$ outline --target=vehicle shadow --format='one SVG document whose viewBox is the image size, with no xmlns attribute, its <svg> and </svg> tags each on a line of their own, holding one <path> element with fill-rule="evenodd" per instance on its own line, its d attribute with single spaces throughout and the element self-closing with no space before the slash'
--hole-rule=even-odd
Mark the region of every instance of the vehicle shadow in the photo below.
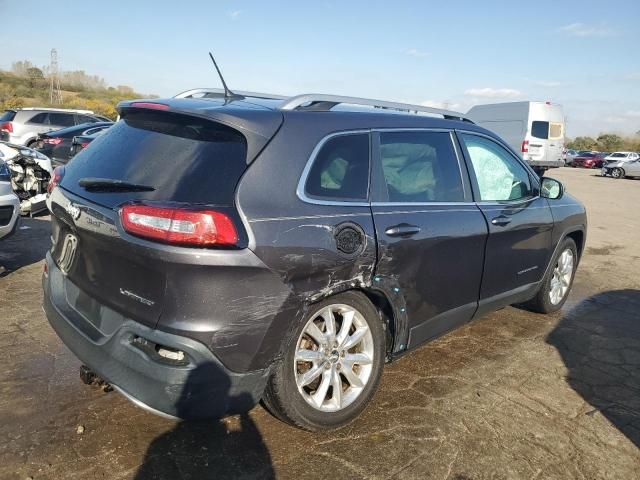
<svg viewBox="0 0 640 480">
<path fill-rule="evenodd" d="M 545 340 L 558 350 L 568 370 L 567 381 L 593 408 L 587 415 L 592 415 L 599 412 L 603 415 L 636 445 L 640 448 L 640 291 L 631 289 L 603 292 L 586 299 L 569 311 Z"/>
<path fill-rule="evenodd" d="M 45 258 L 46 253 L 51 245 L 51 224 L 47 215 L 32 218 L 26 217 L 21 219 L 19 227 L 13 235 L 0 240 L 0 277 L 5 276 L 12 272 L 24 267 L 40 261 Z"/>
<path fill-rule="evenodd" d="M 275 478 L 270 455 L 259 430 L 248 413 L 243 413 L 223 420 L 211 419 L 203 419 L 180 421 L 169 431 L 154 439 L 147 449 L 144 459 L 135 476 L 135 480 L 164 479 L 194 479 L 202 480 L 236 478 L 269 479 Z M 226 398 L 230 383 L 229 377 L 214 364 L 205 364 L 195 369 L 189 376 L 177 404 L 178 417 L 188 417 L 198 413 L 193 406 L 194 399 L 215 401 L 220 398 Z M 237 405 L 244 405 L 251 402 L 250 396 L 246 394 L 231 398 L 229 403 Z M 203 395 L 196 387 L 202 384 L 203 379 L 211 382 L 216 387 Z"/>
</svg>

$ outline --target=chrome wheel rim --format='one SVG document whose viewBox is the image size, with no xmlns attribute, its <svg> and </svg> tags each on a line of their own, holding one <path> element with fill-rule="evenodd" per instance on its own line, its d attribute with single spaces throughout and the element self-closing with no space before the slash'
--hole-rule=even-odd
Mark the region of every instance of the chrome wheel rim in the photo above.
<svg viewBox="0 0 640 480">
<path fill-rule="evenodd" d="M 549 292 L 549 299 L 552 304 L 555 305 L 559 304 L 565 297 L 570 287 L 574 266 L 574 255 L 572 249 L 565 249 L 561 254 L 553 271 L 553 276 L 551 280 Z"/>
<path fill-rule="evenodd" d="M 307 323 L 297 341 L 294 362 L 294 372 L 298 391 L 309 405 L 322 412 L 334 412 L 344 409 L 355 401 L 363 391 L 371 377 L 374 357 L 374 344 L 372 334 L 368 324 L 363 315 L 351 306 L 344 304 L 333 304 L 318 310 Z"/>
<path fill-rule="evenodd" d="M 612 176 L 615 178 L 617 178 L 621 176 L 621 174 L 620 170 L 616 168 L 612 172 Z"/>
</svg>

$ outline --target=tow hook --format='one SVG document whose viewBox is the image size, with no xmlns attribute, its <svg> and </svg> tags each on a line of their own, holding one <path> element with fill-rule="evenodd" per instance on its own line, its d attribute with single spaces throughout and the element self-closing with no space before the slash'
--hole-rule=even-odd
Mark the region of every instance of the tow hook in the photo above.
<svg viewBox="0 0 640 480">
<path fill-rule="evenodd" d="M 94 385 L 98 386 L 106 393 L 107 393 L 113 390 L 112 386 L 94 372 L 84 365 L 82 365 L 79 372 L 81 381 L 87 385 Z"/>
</svg>

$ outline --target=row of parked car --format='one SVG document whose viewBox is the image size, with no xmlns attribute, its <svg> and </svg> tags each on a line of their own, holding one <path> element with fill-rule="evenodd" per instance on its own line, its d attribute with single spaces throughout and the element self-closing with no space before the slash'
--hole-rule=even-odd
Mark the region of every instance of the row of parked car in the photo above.
<svg viewBox="0 0 640 480">
<path fill-rule="evenodd" d="M 624 151 L 612 152 L 584 151 L 568 150 L 566 154 L 566 166 L 585 168 L 601 168 L 603 176 L 610 175 L 616 178 L 623 178 L 626 176 L 640 176 L 640 154 L 636 152 Z"/>
<path fill-rule="evenodd" d="M 84 148 L 102 132 L 114 124 L 108 119 L 87 110 L 79 110 L 40 108 L 7 109 L 0 117 L 0 238 L 8 236 L 18 229 L 20 215 L 35 214 L 46 209 L 46 194 L 53 172 L 54 167 L 66 164 L 76 153 Z"/>
</svg>

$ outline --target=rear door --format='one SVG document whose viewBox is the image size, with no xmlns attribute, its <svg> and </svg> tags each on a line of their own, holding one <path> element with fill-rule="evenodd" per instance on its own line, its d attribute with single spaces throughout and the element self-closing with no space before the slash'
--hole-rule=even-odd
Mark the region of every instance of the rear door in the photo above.
<svg viewBox="0 0 640 480">
<path fill-rule="evenodd" d="M 478 316 L 488 311 L 523 300 L 533 291 L 543 275 L 549 258 L 553 220 L 547 201 L 539 196 L 537 180 L 518 158 L 492 138 L 481 134 L 466 132 L 458 132 L 470 170 L 475 197 L 489 227 L 489 236 L 487 242 Z"/>
<path fill-rule="evenodd" d="M 391 290 L 396 299 L 403 306 L 399 315 L 405 316 L 409 333 L 408 348 L 414 347 L 470 320 L 476 309 L 481 280 L 487 228 L 483 215 L 473 202 L 466 168 L 461 160 L 452 132 L 444 130 L 387 130 L 374 133 L 373 203 L 372 209 L 378 243 L 378 263 L 376 269 L 376 280 Z"/>
<path fill-rule="evenodd" d="M 534 161 L 543 161 L 547 159 L 547 155 L 549 144 L 549 122 L 547 121 L 535 120 L 530 123 L 528 149 L 528 159 Z"/>
<path fill-rule="evenodd" d="M 546 159 L 549 161 L 555 161 L 562 160 L 563 156 L 564 140 L 564 124 L 560 122 L 549 121 L 549 127 L 548 140 L 546 154 Z"/>
</svg>

